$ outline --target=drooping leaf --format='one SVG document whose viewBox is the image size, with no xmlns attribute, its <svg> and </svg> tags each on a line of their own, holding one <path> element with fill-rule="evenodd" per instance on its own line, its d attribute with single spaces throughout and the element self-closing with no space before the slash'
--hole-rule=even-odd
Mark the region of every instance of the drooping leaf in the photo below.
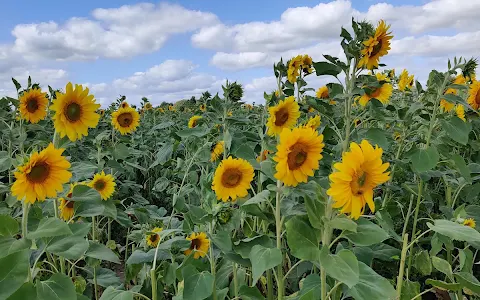
<svg viewBox="0 0 480 300">
<path fill-rule="evenodd" d="M 188 265 L 182 269 L 182 272 L 184 280 L 183 300 L 202 300 L 210 296 L 213 291 L 213 287 L 214 279 L 213 275 L 206 271 L 202 272 L 198 272 L 193 265 Z"/>
<path fill-rule="evenodd" d="M 471 130 L 471 126 L 470 123 L 466 122 L 455 116 L 447 120 L 440 120 L 441 125 L 443 130 L 445 130 L 450 138 L 455 141 L 463 145 L 466 145 L 468 141 L 468 137 Z"/>
<path fill-rule="evenodd" d="M 311 227 L 308 221 L 304 217 L 296 216 L 292 218 L 285 224 L 287 236 L 287 242 L 290 248 L 292 255 L 300 259 L 315 261 L 317 261 L 320 253 L 319 246 L 319 241 L 318 230 Z"/>
<path fill-rule="evenodd" d="M 390 284 L 389 280 L 381 276 L 374 271 L 368 266 L 360 261 L 359 264 L 359 282 L 353 287 L 347 291 L 347 295 L 351 297 L 356 300 L 394 300 L 396 297 L 396 291 L 392 285 Z"/>
<path fill-rule="evenodd" d="M 61 237 L 57 237 L 52 240 L 47 247 L 47 251 L 55 254 L 62 257 L 73 260 L 76 260 L 82 257 L 89 247 L 89 243 L 85 238 L 80 236 L 73 235 L 71 236 Z"/>
<path fill-rule="evenodd" d="M 368 246 L 380 243 L 390 237 L 387 232 L 377 225 L 365 219 L 362 218 L 357 221 L 357 232 L 349 232 L 344 236 L 356 245 L 361 246 Z"/>
<path fill-rule="evenodd" d="M 72 281 L 69 277 L 61 273 L 57 273 L 53 275 L 47 280 L 37 282 L 36 287 L 38 300 L 76 300 L 77 298 L 75 290 L 75 286 L 73 285 Z"/>
<path fill-rule="evenodd" d="M 480 243 L 480 233 L 471 227 L 462 225 L 448 220 L 438 219 L 440 220 L 435 220 L 433 224 L 431 223 L 427 223 L 427 226 L 434 231 L 458 241 L 465 241 L 471 243 Z"/>
<path fill-rule="evenodd" d="M 102 244 L 99 243 L 94 241 L 89 241 L 89 247 L 86 253 L 85 252 L 85 256 L 90 257 L 115 263 L 120 263 L 120 261 L 117 255 L 111 250 Z"/>
<path fill-rule="evenodd" d="M 333 255 L 329 253 L 328 247 L 322 247 L 320 255 L 320 263 L 322 267 L 326 270 L 327 275 L 345 284 L 351 288 L 356 285 L 359 281 L 359 263 L 354 253 L 349 250 L 345 249 L 339 251 L 337 255 Z"/>
<path fill-rule="evenodd" d="M 477 294 L 480 294 L 480 283 L 476 277 L 473 274 L 465 272 L 458 272 L 454 274 L 455 279 L 464 287 L 465 287 Z"/>
<path fill-rule="evenodd" d="M 113 287 L 108 287 L 102 294 L 102 295 L 99 300 L 133 300 L 133 293 L 130 291 L 118 290 Z"/>
<path fill-rule="evenodd" d="M 72 233 L 68 225 L 63 221 L 57 218 L 45 218 L 40 221 L 38 228 L 35 231 L 27 233 L 27 238 L 32 239 L 36 239 L 48 237 L 51 237 L 67 235 L 71 235 Z"/>
<path fill-rule="evenodd" d="M 267 248 L 260 245 L 256 245 L 252 247 L 249 257 L 252 264 L 252 286 L 254 286 L 262 274 L 267 270 L 273 268 L 278 265 L 282 263 L 282 254 L 279 248 Z"/>
<path fill-rule="evenodd" d="M 29 269 L 29 250 L 23 250 L 21 251 L 15 252 L 0 259 L 0 299 L 6 299 L 14 293 L 27 281 Z"/>
</svg>

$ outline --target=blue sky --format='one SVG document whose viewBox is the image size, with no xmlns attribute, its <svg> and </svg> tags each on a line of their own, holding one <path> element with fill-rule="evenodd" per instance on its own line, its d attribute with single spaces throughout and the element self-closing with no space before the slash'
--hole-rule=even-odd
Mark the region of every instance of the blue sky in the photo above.
<svg viewBox="0 0 480 300">
<path fill-rule="evenodd" d="M 30 75 L 44 86 L 48 84 L 61 88 L 68 81 L 89 85 L 99 101 L 105 105 L 112 101 L 120 94 L 125 94 L 131 102 L 138 102 L 141 96 L 149 96 L 154 104 L 164 101 L 173 101 L 199 94 L 204 90 L 218 91 L 224 79 L 240 81 L 246 88 L 246 102 L 261 101 L 263 91 L 270 91 L 275 88 L 271 64 L 282 56 L 286 60 L 297 54 L 309 54 L 317 61 L 326 53 L 341 56 L 338 35 L 341 25 L 348 26 L 351 16 L 376 22 L 382 18 L 392 25 L 395 37 L 391 53 L 385 60 L 391 67 L 408 69 L 421 79 L 426 77 L 430 69 L 443 67 L 446 58 L 456 55 L 478 55 L 480 44 L 480 23 L 478 15 L 480 0 L 384 1 L 337 0 L 327 1 L 302 0 L 298 1 L 242 1 L 194 0 L 159 2 L 124 0 L 83 1 L 79 2 L 48 0 L 39 5 L 29 1 L 9 1 L 1 4 L 0 20 L 0 80 L 15 76 L 21 80 Z M 10 94 L 14 91 L 8 82 L 0 85 L 0 93 Z M 312 77 L 309 81 L 315 88 L 325 83 L 325 79 Z"/>
</svg>

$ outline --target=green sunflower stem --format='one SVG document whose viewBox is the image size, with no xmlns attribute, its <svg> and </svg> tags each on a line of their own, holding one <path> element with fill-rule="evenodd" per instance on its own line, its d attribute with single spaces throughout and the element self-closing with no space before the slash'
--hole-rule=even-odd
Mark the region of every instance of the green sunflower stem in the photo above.
<svg viewBox="0 0 480 300">
<path fill-rule="evenodd" d="M 237 269 L 237 264 L 235 263 L 233 263 L 233 278 L 234 288 L 234 292 L 235 298 L 237 298 L 239 297 L 238 292 L 238 286 Z"/>
<path fill-rule="evenodd" d="M 111 227 L 112 221 L 109 217 L 107 220 L 107 233 L 108 241 L 112 240 L 111 239 Z"/>
<path fill-rule="evenodd" d="M 209 249 L 210 263 L 211 269 L 211 273 L 214 279 L 213 280 L 212 298 L 213 300 L 217 300 L 216 285 L 216 277 L 215 279 L 216 273 L 216 264 L 214 255 L 213 251 L 213 247 L 210 246 Z M 209 225 L 209 231 L 212 236 L 213 233 L 213 228 L 214 230 L 213 222 L 213 220 Z"/>
<path fill-rule="evenodd" d="M 326 272 L 325 268 L 321 265 L 320 271 L 321 279 L 321 288 L 322 300 L 326 300 L 328 291 L 327 290 L 327 279 Z M 324 231 L 322 237 L 322 247 L 329 247 L 331 242 L 332 229 L 331 228 L 327 223 L 328 222 L 324 222 Z M 330 220 L 330 219 L 332 215 L 332 202 L 330 198 L 328 198 L 326 203 L 325 216 L 326 220 Z"/>
<path fill-rule="evenodd" d="M 357 63 L 356 63 L 355 59 L 351 59 L 350 72 L 347 76 L 346 80 L 347 90 L 347 97 L 345 103 L 345 137 L 343 141 L 343 152 L 346 152 L 348 148 L 351 131 L 351 109 L 353 101 L 353 90 L 355 86 L 356 76 L 356 67 Z"/>
<path fill-rule="evenodd" d="M 276 242 L 277 247 L 282 253 L 282 260 L 281 264 L 277 268 L 277 300 L 284 300 L 284 287 L 283 264 L 282 238 L 281 240 L 282 233 L 282 229 L 281 208 L 281 190 L 282 184 L 280 180 L 277 180 L 276 204 L 275 210 L 276 232 Z"/>
<path fill-rule="evenodd" d="M 24 200 L 23 203 L 23 207 L 22 224 L 22 237 L 26 239 L 27 231 L 28 216 L 30 205 L 30 204 Z"/>
<path fill-rule="evenodd" d="M 418 220 L 418 216 L 422 197 L 424 183 L 422 179 L 421 178 L 418 187 L 417 202 L 416 202 L 414 218 L 413 223 L 412 233 L 411 236 L 411 240 L 414 241 L 416 237 L 416 232 Z M 407 272 L 407 274 L 410 274 L 410 269 L 412 262 L 412 257 L 413 257 L 412 253 L 410 253 L 408 261 Z"/>
<path fill-rule="evenodd" d="M 401 299 L 401 294 L 402 290 L 404 273 L 405 267 L 406 256 L 408 248 L 408 233 L 403 236 L 403 244 L 401 254 L 401 259 L 400 263 L 399 272 L 397 279 L 397 298 L 395 299 Z"/>
</svg>

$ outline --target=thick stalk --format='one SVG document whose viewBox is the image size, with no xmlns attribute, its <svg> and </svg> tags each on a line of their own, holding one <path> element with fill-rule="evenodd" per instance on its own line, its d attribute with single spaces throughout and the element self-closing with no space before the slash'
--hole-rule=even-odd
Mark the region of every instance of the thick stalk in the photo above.
<svg viewBox="0 0 480 300">
<path fill-rule="evenodd" d="M 280 199 L 281 195 L 280 191 L 282 184 L 280 180 L 277 180 L 276 206 L 275 209 L 276 233 L 277 248 L 282 252 L 282 262 L 277 268 L 277 294 L 278 292 L 277 299 L 280 300 L 284 300 L 284 286 L 283 265 L 283 261 L 282 240 L 281 238 L 282 234 L 282 230 L 281 207 L 281 201 Z"/>
<path fill-rule="evenodd" d="M 401 299 L 401 294 L 403 282 L 404 273 L 406 256 L 408 248 L 408 234 L 404 234 L 406 235 L 403 238 L 403 244 L 402 248 L 400 266 L 399 270 L 399 274 L 397 278 L 397 298 L 395 299 Z"/>
<path fill-rule="evenodd" d="M 94 291 L 95 297 L 93 297 L 97 300 L 98 300 L 98 289 L 96 271 L 96 266 L 94 266 L 93 271 L 94 287 Z"/>
<path fill-rule="evenodd" d="M 214 255 L 213 251 L 213 247 L 210 247 L 209 249 L 210 261 L 211 269 L 211 273 L 214 279 L 213 282 L 213 289 L 212 298 L 213 300 L 217 300 L 216 287 L 216 277 L 215 279 L 216 273 L 216 264 Z M 213 220 L 212 223 L 209 224 L 209 228 L 210 234 L 213 234 Z"/>
<path fill-rule="evenodd" d="M 350 68 L 350 72 L 347 76 L 346 80 L 347 90 L 347 97 L 345 103 L 345 138 L 343 142 L 343 152 L 346 152 L 348 148 L 350 135 L 351 131 L 351 108 L 353 101 L 353 90 L 355 85 L 356 77 L 356 61 L 352 58 Z"/>
<path fill-rule="evenodd" d="M 417 202 L 416 202 L 414 218 L 412 232 L 412 236 L 411 241 L 415 240 L 416 236 L 416 226 L 417 228 L 419 210 L 422 196 L 423 188 L 423 180 L 420 179 L 420 182 L 418 188 Z M 409 274 L 410 269 L 413 255 L 409 256 L 407 272 Z"/>
<path fill-rule="evenodd" d="M 395 174 L 396 164 L 394 164 L 392 168 L 392 170 L 390 174 L 390 178 L 388 183 L 387 188 L 384 199 L 382 203 L 382 209 L 388 203 L 391 193 L 390 184 L 393 180 L 394 174 Z M 403 147 L 403 137 L 400 142 L 395 156 L 395 160 L 398 160 L 401 154 L 401 151 Z"/>
<path fill-rule="evenodd" d="M 233 266 L 233 276 L 234 290 L 234 294 L 237 299 L 239 297 L 238 292 L 238 287 L 237 270 L 237 265 L 234 261 Z"/>
<path fill-rule="evenodd" d="M 150 271 L 151 280 L 152 292 L 152 300 L 157 300 L 157 283 L 156 272 L 155 268 L 152 268 Z"/>
<path fill-rule="evenodd" d="M 22 225 L 22 237 L 25 238 L 26 238 L 27 232 L 28 214 L 30 206 L 29 202 L 23 201 L 23 206 Z"/>
<path fill-rule="evenodd" d="M 111 239 L 111 223 L 112 223 L 110 218 L 108 218 L 107 221 L 107 233 L 108 241 L 112 240 Z"/>
<path fill-rule="evenodd" d="M 321 286 L 322 300 L 327 300 L 327 280 L 326 271 L 322 264 L 320 269 L 321 275 Z M 324 231 L 322 237 L 322 247 L 329 247 L 331 240 L 332 229 L 329 226 L 326 221 L 324 224 Z M 332 203 L 330 198 L 328 198 L 327 201 L 326 205 L 325 216 L 326 220 L 330 220 L 332 213 Z"/>
</svg>

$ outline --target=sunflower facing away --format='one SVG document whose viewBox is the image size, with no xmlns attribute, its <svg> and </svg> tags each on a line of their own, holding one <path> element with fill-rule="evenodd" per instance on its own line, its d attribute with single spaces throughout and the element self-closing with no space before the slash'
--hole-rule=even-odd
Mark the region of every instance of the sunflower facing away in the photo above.
<svg viewBox="0 0 480 300">
<path fill-rule="evenodd" d="M 473 109 L 478 110 L 480 106 L 480 81 L 475 81 L 470 85 L 469 94 L 467 101 Z"/>
<path fill-rule="evenodd" d="M 152 234 L 148 234 L 146 237 L 146 244 L 152 247 L 157 247 L 158 244 L 160 240 L 160 237 L 158 233 L 162 231 L 164 229 L 162 228 L 155 227 L 155 228 L 151 230 Z"/>
<path fill-rule="evenodd" d="M 262 155 L 257 156 L 256 160 L 259 162 L 261 162 L 267 160 L 267 157 L 269 153 L 270 155 L 271 151 L 266 149 L 260 154 Z"/>
<path fill-rule="evenodd" d="M 44 93 L 39 89 L 31 89 L 24 92 L 19 100 L 19 110 L 21 118 L 30 122 L 31 123 L 37 123 L 42 120 L 46 117 L 47 113 L 46 109 L 48 105 L 48 100 L 46 97 L 46 93 Z"/>
<path fill-rule="evenodd" d="M 97 173 L 92 180 L 88 185 L 90 187 L 98 191 L 100 195 L 103 200 L 106 200 L 112 196 L 115 190 L 116 183 L 115 182 L 115 178 L 110 174 L 106 175 L 103 170 L 101 173 Z"/>
<path fill-rule="evenodd" d="M 307 127 L 309 127 L 315 130 L 319 127 L 320 127 L 321 123 L 321 119 L 320 115 L 316 115 L 316 116 L 310 118 L 306 124 L 304 125 Z"/>
<path fill-rule="evenodd" d="M 389 80 L 385 74 L 377 73 L 376 74 L 377 80 L 380 81 L 386 81 L 380 87 L 372 88 L 372 91 L 368 93 L 367 92 L 359 98 L 359 102 L 362 106 L 366 106 L 369 101 L 374 98 L 378 100 L 382 103 L 384 104 L 388 103 L 393 91 L 393 89 L 392 85 L 388 82 Z"/>
<path fill-rule="evenodd" d="M 469 219 L 465 219 L 463 223 L 464 226 L 468 226 L 469 227 L 474 228 L 476 227 L 476 223 L 474 219 L 472 218 L 467 218 Z"/>
<path fill-rule="evenodd" d="M 466 122 L 464 107 L 462 104 L 457 104 L 455 107 L 455 111 L 458 118 L 459 118 L 465 122 Z"/>
<path fill-rule="evenodd" d="M 153 109 L 153 107 L 151 103 L 146 103 L 145 106 L 145 110 L 149 110 Z"/>
<path fill-rule="evenodd" d="M 234 159 L 230 157 L 221 162 L 215 171 L 211 189 L 215 191 L 218 200 L 221 200 L 225 202 L 229 201 L 230 197 L 234 202 L 239 197 L 243 197 L 247 196 L 250 184 L 254 177 L 254 170 L 250 163 L 243 159 Z"/>
<path fill-rule="evenodd" d="M 63 220 L 68 221 L 74 216 L 74 202 L 68 200 L 72 197 L 74 188 L 77 184 L 75 182 L 74 184 L 70 184 L 70 189 L 65 198 L 59 198 L 60 202 L 59 210 L 60 212 L 60 216 Z"/>
<path fill-rule="evenodd" d="M 71 164 L 62 155 L 64 149 L 55 149 L 51 142 L 48 147 L 40 152 L 33 152 L 30 156 L 29 160 L 24 165 L 17 167 L 18 171 L 14 173 L 16 179 L 11 188 L 12 195 L 17 197 L 18 200 L 23 200 L 32 204 L 38 201 L 44 201 L 47 197 L 52 198 L 56 197 L 58 192 L 63 191 L 63 185 L 69 181 L 72 175 L 68 170 Z"/>
<path fill-rule="evenodd" d="M 199 108 L 202 112 L 205 112 L 206 110 L 206 105 L 205 104 L 201 104 Z"/>
<path fill-rule="evenodd" d="M 112 113 L 112 123 L 113 127 L 117 130 L 123 135 L 128 134 L 134 132 L 139 125 L 140 115 L 135 109 L 130 107 L 124 108 L 121 107 L 116 111 Z"/>
<path fill-rule="evenodd" d="M 269 108 L 269 118 L 267 122 L 268 131 L 268 135 L 273 136 L 280 134 L 284 128 L 291 128 L 295 126 L 300 115 L 299 106 L 294 97 L 291 96 L 281 101 L 275 106 Z"/>
<path fill-rule="evenodd" d="M 191 243 L 190 248 L 184 251 L 185 256 L 186 255 L 190 255 L 191 251 L 195 251 L 193 255 L 194 259 L 197 259 L 201 257 L 205 257 L 207 254 L 209 250 L 210 245 L 210 241 L 207 237 L 207 235 L 203 232 L 197 233 L 193 232 L 190 236 L 186 238 L 187 240 L 191 241 Z"/>
<path fill-rule="evenodd" d="M 401 91 L 405 91 L 407 88 L 410 89 L 413 87 L 414 77 L 414 75 L 409 75 L 408 71 L 405 69 L 404 69 L 399 77 L 398 85 L 398 89 Z"/>
<path fill-rule="evenodd" d="M 323 139 L 323 135 L 319 135 L 317 131 L 309 127 L 302 127 L 291 129 L 284 129 L 280 135 L 280 140 L 277 146 L 277 152 L 273 160 L 277 162 L 275 178 L 281 181 L 288 186 L 296 186 L 301 182 L 307 182 L 308 177 L 314 175 L 314 170 L 319 169 L 319 161 L 323 156 L 321 155 L 324 146 Z"/>
<path fill-rule="evenodd" d="M 330 187 L 326 192 L 334 201 L 333 208 L 341 208 L 340 212 L 349 214 L 354 219 L 358 219 L 364 212 L 367 203 L 371 211 L 375 212 L 375 206 L 373 200 L 373 189 L 377 186 L 389 180 L 389 176 L 390 172 L 384 172 L 389 168 L 389 163 L 382 163 L 382 157 L 383 150 L 377 146 L 374 148 L 368 141 L 364 140 L 359 144 L 352 142 L 350 145 L 350 151 L 343 154 L 342 162 L 333 164 L 335 171 L 329 176 L 330 182 Z"/>
<path fill-rule="evenodd" d="M 375 32 L 374 36 L 363 42 L 365 48 L 361 50 L 362 57 L 358 63 L 358 67 L 365 67 L 370 70 L 378 67 L 380 57 L 386 55 L 391 48 L 390 47 L 391 40 L 393 36 L 388 30 L 390 29 L 390 25 L 387 26 L 385 22 L 381 20 L 378 25 Z"/>
<path fill-rule="evenodd" d="M 216 161 L 219 157 L 223 155 L 224 149 L 224 141 L 220 141 L 218 142 L 212 146 L 211 151 L 211 162 L 212 162 Z"/>
<path fill-rule="evenodd" d="M 96 111 L 101 105 L 96 103 L 93 95 L 89 95 L 89 89 L 87 88 L 83 89 L 82 85 L 75 85 L 75 89 L 70 81 L 66 87 L 66 93 L 56 93 L 56 98 L 50 108 L 55 114 L 53 117 L 55 129 L 60 135 L 60 137 L 68 136 L 71 141 L 75 141 L 81 138 L 88 135 L 88 128 L 93 128 L 97 126 L 100 116 Z"/>
<path fill-rule="evenodd" d="M 200 116 L 193 116 L 189 119 L 188 123 L 188 127 L 191 128 L 193 128 L 197 126 L 198 124 L 200 119 L 202 119 L 202 117 Z"/>
</svg>

